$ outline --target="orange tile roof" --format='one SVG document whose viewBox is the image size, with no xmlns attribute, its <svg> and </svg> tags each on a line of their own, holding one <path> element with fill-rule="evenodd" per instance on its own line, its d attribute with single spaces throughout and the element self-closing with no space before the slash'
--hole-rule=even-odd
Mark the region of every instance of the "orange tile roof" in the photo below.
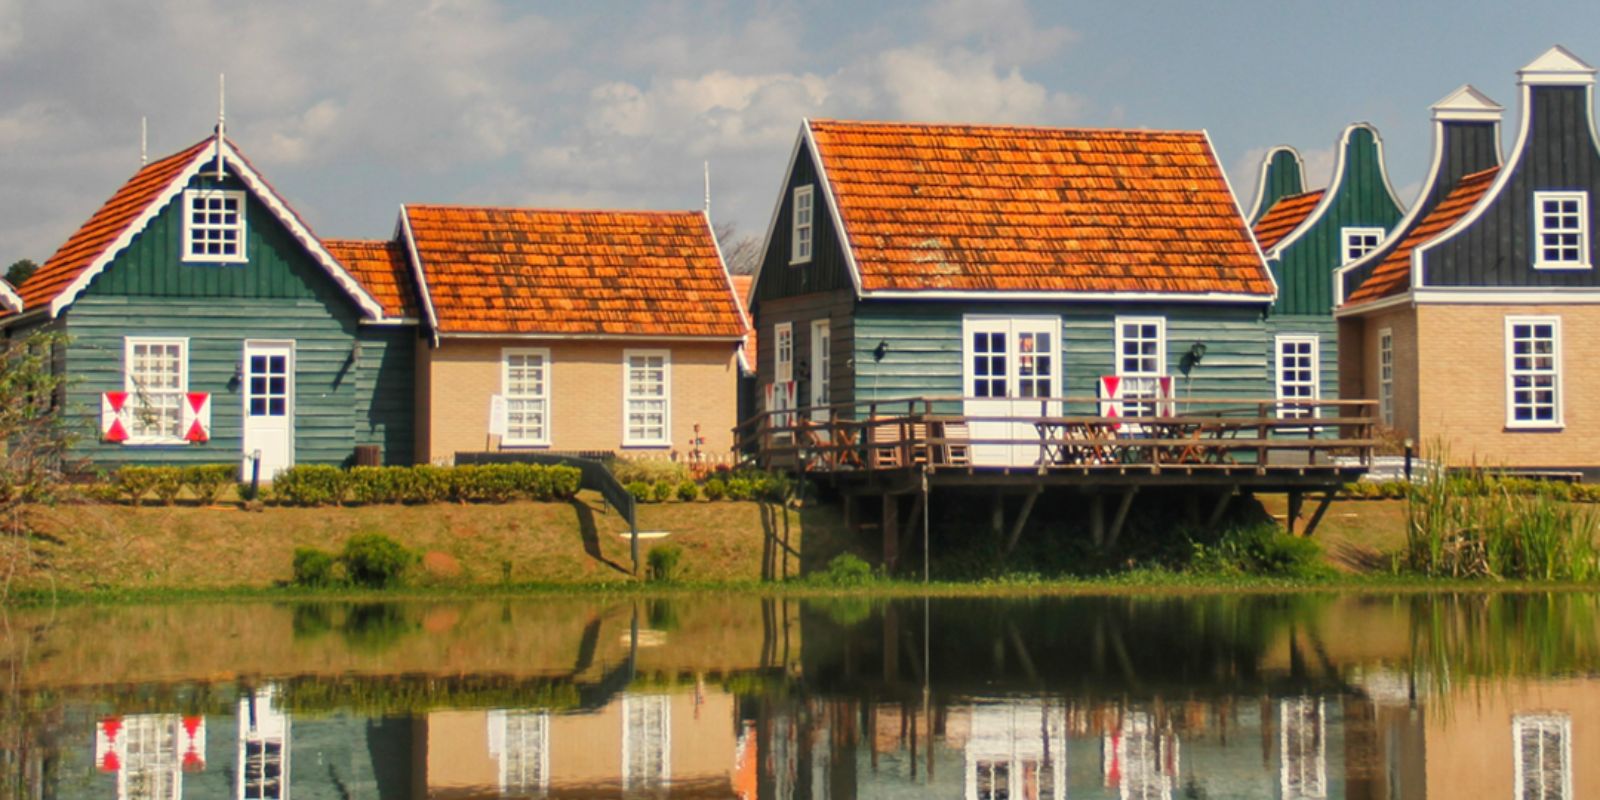
<svg viewBox="0 0 1600 800">
<path fill-rule="evenodd" d="M 1204 133 L 817 121 L 809 124 L 866 290 L 1232 293 L 1270 296 L 1275 288 Z"/>
<path fill-rule="evenodd" d="M 1373 269 L 1372 273 L 1347 299 L 1347 306 L 1402 293 L 1411 286 L 1411 256 L 1416 247 L 1423 245 L 1453 225 L 1476 205 L 1491 186 L 1500 168 L 1494 167 L 1464 177 L 1443 200 L 1407 232 L 1396 247 Z"/>
<path fill-rule="evenodd" d="M 385 316 L 417 318 L 416 295 L 410 267 L 405 255 L 403 245 L 396 241 L 325 239 L 321 241 L 329 253 L 351 273 L 383 307 Z"/>
<path fill-rule="evenodd" d="M 1305 220 L 1324 196 L 1325 190 L 1319 190 L 1281 197 L 1255 225 L 1253 231 L 1263 252 L 1268 251 Z"/>
<path fill-rule="evenodd" d="M 734 290 L 748 319 L 754 284 L 754 275 L 742 274 L 744 275 L 731 275 Z M 744 353 L 750 364 L 754 365 L 757 355 L 757 334 L 755 328 L 752 324 L 748 329 L 744 338 Z"/>
<path fill-rule="evenodd" d="M 200 152 L 214 145 L 216 139 L 208 138 L 174 154 L 145 165 L 107 200 L 18 290 L 28 310 L 49 304 L 106 251 Z"/>
<path fill-rule="evenodd" d="M 582 211 L 434 206 L 405 206 L 404 210 L 440 333 L 542 334 L 742 337 L 746 326 L 705 217 L 699 212 Z"/>
</svg>

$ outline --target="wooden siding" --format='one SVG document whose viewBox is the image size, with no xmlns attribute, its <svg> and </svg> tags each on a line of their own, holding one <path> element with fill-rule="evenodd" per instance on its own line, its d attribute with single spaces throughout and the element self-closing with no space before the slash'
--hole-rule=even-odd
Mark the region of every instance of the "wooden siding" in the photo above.
<svg viewBox="0 0 1600 800">
<path fill-rule="evenodd" d="M 1412 209 L 1412 224 L 1423 220 L 1460 182 L 1463 177 L 1494 167 L 1500 163 L 1500 143 L 1496 124 L 1488 122 L 1447 121 L 1438 126 L 1440 141 L 1435 145 L 1439 153 L 1438 173 L 1428 194 L 1418 200 L 1418 205 Z M 1384 246 L 1367 260 L 1362 269 L 1354 270 L 1344 275 L 1344 296 L 1347 297 L 1371 275 L 1373 270 L 1399 244 L 1404 232 L 1386 241 Z"/>
<path fill-rule="evenodd" d="M 1115 316 L 1160 316 L 1166 319 L 1168 373 L 1177 377 L 1179 394 L 1271 397 L 1272 383 L 1266 368 L 1272 342 L 1259 307 L 1246 305 L 1200 307 L 1195 305 L 994 303 L 963 305 L 931 302 L 913 303 L 863 303 L 858 307 L 855 330 L 856 401 L 924 395 L 955 396 L 963 395 L 962 326 L 964 315 L 1027 316 L 1061 316 L 1065 395 L 1096 396 L 1099 376 L 1115 373 Z M 1186 380 L 1178 367 L 1193 342 L 1205 342 L 1208 353 Z M 871 352 L 880 340 L 888 343 L 888 353 L 882 362 L 874 363 Z"/>
<path fill-rule="evenodd" d="M 1343 157 L 1343 170 L 1337 194 L 1319 216 L 1269 264 L 1279 285 L 1279 294 L 1274 309 L 1275 313 L 1292 315 L 1331 314 L 1333 305 L 1333 277 L 1344 258 L 1341 230 L 1348 227 L 1375 227 L 1390 230 L 1404 214 L 1389 192 L 1378 142 L 1371 129 L 1357 126 L 1350 131 Z"/>
<path fill-rule="evenodd" d="M 757 320 L 757 383 L 755 403 L 758 408 L 763 401 L 763 387 L 774 380 L 776 336 L 773 332 L 775 325 L 786 322 L 793 323 L 798 403 L 809 406 L 809 375 L 801 373 L 798 366 L 801 361 L 812 362 L 810 327 L 813 321 L 825 318 L 830 320 L 830 391 L 834 403 L 852 402 L 856 396 L 849 361 L 854 356 L 855 326 L 853 293 L 849 289 L 772 300 L 759 308 Z"/>
<path fill-rule="evenodd" d="M 357 330 L 361 346 L 353 417 L 355 444 L 381 446 L 386 464 L 410 464 L 414 459 L 415 422 L 412 385 L 417 351 L 421 346 L 416 325 L 397 326 L 362 326 Z"/>
<path fill-rule="evenodd" d="M 1532 87 L 1528 131 L 1521 154 L 1504 186 L 1469 228 L 1423 253 L 1423 283 L 1430 286 L 1566 287 L 1600 287 L 1600 270 L 1534 270 L 1534 192 L 1545 190 L 1585 190 L 1590 193 L 1588 229 L 1592 262 L 1595 258 L 1596 231 L 1600 229 L 1600 154 L 1591 136 L 1591 115 L 1587 87 Z"/>
<path fill-rule="evenodd" d="M 827 189 L 819 179 L 814 156 L 807 144 L 801 141 L 793 168 L 784 187 L 777 216 L 767 246 L 752 304 L 758 306 L 766 300 L 844 289 L 853 290 L 842 241 L 826 202 Z M 791 220 L 794 188 L 809 184 L 814 186 L 812 260 L 806 264 L 790 266 L 792 225 Z"/>
<path fill-rule="evenodd" d="M 1259 187 L 1252 218 L 1248 221 L 1253 226 L 1258 223 L 1280 199 L 1305 192 L 1300 158 L 1295 151 L 1286 147 L 1280 147 L 1273 151 L 1271 157 L 1265 166 L 1266 176 Z"/>
</svg>

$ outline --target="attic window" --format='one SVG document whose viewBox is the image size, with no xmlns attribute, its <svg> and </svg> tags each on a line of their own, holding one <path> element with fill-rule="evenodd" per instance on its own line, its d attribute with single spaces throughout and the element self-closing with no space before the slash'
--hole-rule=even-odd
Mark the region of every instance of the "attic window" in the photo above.
<svg viewBox="0 0 1600 800">
<path fill-rule="evenodd" d="M 246 262 L 244 209 L 246 193 L 239 191 L 209 190 L 197 189 L 184 192 L 183 261 L 188 262 Z"/>
<path fill-rule="evenodd" d="M 1535 192 L 1535 268 L 1548 269 L 1589 269 L 1587 192 Z"/>
<path fill-rule="evenodd" d="M 814 186 L 808 184 L 795 188 L 793 195 L 791 251 L 791 264 L 809 263 L 812 259 L 814 224 Z"/>
<path fill-rule="evenodd" d="M 1383 239 L 1385 231 L 1381 228 L 1369 227 L 1352 227 L 1341 229 L 1343 264 L 1349 264 L 1363 257 L 1377 248 Z"/>
</svg>

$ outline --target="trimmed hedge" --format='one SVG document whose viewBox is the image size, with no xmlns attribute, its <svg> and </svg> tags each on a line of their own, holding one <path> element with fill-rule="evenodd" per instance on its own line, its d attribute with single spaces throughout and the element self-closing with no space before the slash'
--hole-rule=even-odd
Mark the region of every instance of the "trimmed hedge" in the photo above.
<svg viewBox="0 0 1600 800">
<path fill-rule="evenodd" d="M 1510 476 L 1502 477 L 1489 477 L 1484 480 L 1471 482 L 1463 491 L 1474 492 L 1479 496 L 1492 492 L 1516 496 L 1527 495 L 1544 495 L 1560 501 L 1580 503 L 1600 503 L 1600 484 L 1575 483 Z M 1412 485 L 1402 481 L 1371 482 L 1364 481 L 1344 484 L 1341 493 L 1342 499 L 1366 500 L 1383 499 L 1405 499 L 1409 497 Z"/>
<path fill-rule="evenodd" d="M 296 466 L 279 473 L 271 487 L 271 500 L 282 505 L 317 506 L 354 502 L 366 504 L 420 504 L 451 500 L 463 503 L 502 503 L 521 498 L 545 502 L 569 499 L 577 495 L 582 473 L 574 467 L 511 463 L 441 467 L 429 465 L 373 467 L 359 467 L 349 470 L 319 465 Z"/>
</svg>

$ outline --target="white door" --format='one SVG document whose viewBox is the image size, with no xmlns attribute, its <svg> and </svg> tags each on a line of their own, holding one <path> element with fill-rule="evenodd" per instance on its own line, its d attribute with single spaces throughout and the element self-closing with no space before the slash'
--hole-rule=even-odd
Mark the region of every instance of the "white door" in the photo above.
<svg viewBox="0 0 1600 800">
<path fill-rule="evenodd" d="M 1027 317 L 1023 318 L 968 318 L 964 320 L 964 342 L 965 414 L 969 417 L 1005 417 L 1010 419 L 972 422 L 969 428 L 972 439 L 1014 439 L 1014 444 L 975 445 L 971 450 L 974 464 L 997 466 L 1028 466 L 1036 464 L 1040 455 L 1037 427 L 1030 421 L 1012 421 L 1059 414 L 1059 403 L 1048 399 L 1060 396 L 1060 319 L 1052 317 Z"/>
<path fill-rule="evenodd" d="M 267 342 L 247 341 L 244 346 L 243 369 L 243 475 L 246 480 L 250 478 L 253 460 L 259 451 L 261 479 L 265 482 L 294 463 L 293 443 L 294 439 L 294 355 L 292 342 Z"/>
</svg>

